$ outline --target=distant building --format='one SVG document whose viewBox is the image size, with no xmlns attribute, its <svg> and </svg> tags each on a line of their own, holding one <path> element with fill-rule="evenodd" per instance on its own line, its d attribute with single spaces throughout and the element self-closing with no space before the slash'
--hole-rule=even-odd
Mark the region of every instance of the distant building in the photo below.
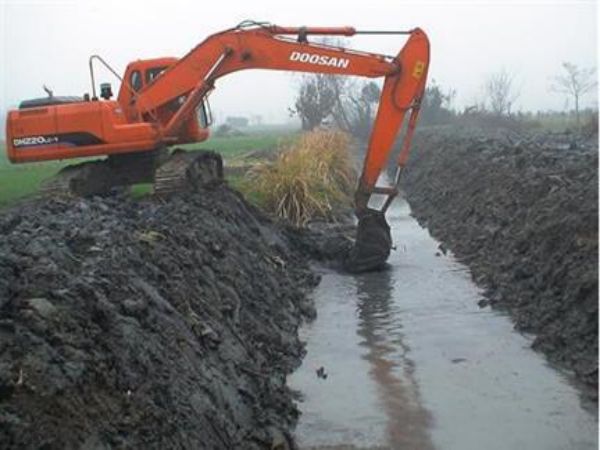
<svg viewBox="0 0 600 450">
<path fill-rule="evenodd" d="M 250 123 L 255 126 L 259 126 L 263 124 L 263 120 L 262 116 L 263 115 L 255 114 L 250 117 Z"/>
<path fill-rule="evenodd" d="M 237 116 L 228 116 L 226 119 L 226 124 L 232 126 L 230 127 L 238 128 L 242 128 L 247 127 L 249 123 L 249 119 L 245 117 Z"/>
</svg>

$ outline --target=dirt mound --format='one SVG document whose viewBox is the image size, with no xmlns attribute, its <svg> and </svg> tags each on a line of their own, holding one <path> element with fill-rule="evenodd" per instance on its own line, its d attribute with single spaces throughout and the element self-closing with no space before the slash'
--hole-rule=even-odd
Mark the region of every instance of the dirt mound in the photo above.
<svg viewBox="0 0 600 450">
<path fill-rule="evenodd" d="M 298 414 L 285 383 L 286 374 L 298 365 L 304 351 L 296 333 L 302 317 L 315 315 L 312 304 L 304 293 L 318 281 L 297 253 L 289 249 L 286 238 L 225 185 L 208 191 L 176 196 L 167 202 L 135 201 L 124 198 L 34 202 L 0 213 L 0 440 L 3 448 L 232 448 L 255 449 L 283 443 Z"/>
<path fill-rule="evenodd" d="M 404 187 L 414 215 L 438 239 L 469 265 L 476 281 L 486 287 L 487 302 L 510 311 L 518 329 L 535 333 L 534 347 L 543 351 L 554 361 L 574 370 L 578 378 L 597 389 L 598 373 L 598 222 L 597 147 L 594 140 L 589 141 L 572 134 L 521 135 L 504 133 L 482 135 L 475 132 L 438 129 L 424 131 L 417 135 L 413 157 L 406 172 Z"/>
</svg>

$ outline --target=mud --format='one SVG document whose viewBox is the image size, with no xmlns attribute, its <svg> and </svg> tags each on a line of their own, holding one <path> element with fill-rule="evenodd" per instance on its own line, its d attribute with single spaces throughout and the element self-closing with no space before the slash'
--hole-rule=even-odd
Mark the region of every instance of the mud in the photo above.
<svg viewBox="0 0 600 450">
<path fill-rule="evenodd" d="M 224 185 L 194 194 L 177 195 L 166 201 L 102 198 L 62 201 L 34 201 L 0 213 L 0 441 L 2 448 L 77 448 L 96 449 L 119 448 L 286 448 L 289 430 L 299 414 L 284 380 L 299 363 L 305 351 L 296 333 L 303 318 L 315 316 L 314 306 L 305 293 L 319 281 L 285 235 Z"/>
<path fill-rule="evenodd" d="M 597 399 L 598 360 L 598 232 L 597 137 L 587 138 L 571 134 L 519 134 L 503 132 L 460 131 L 440 128 L 421 131 L 416 137 L 413 156 L 406 171 L 403 185 L 415 217 L 442 243 L 438 252 L 443 255 L 448 249 L 469 266 L 475 281 L 486 289 L 481 306 L 489 305 L 509 311 L 518 329 L 535 334 L 533 347 L 542 351 L 553 361 L 575 372 L 576 376 L 589 387 L 588 394 Z"/>
</svg>

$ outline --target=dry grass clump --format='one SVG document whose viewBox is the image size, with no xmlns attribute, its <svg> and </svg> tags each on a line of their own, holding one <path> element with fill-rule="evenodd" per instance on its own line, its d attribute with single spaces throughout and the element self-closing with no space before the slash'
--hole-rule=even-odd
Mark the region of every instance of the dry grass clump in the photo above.
<svg viewBox="0 0 600 450">
<path fill-rule="evenodd" d="M 257 167 L 248 174 L 256 199 L 264 209 L 278 217 L 286 220 L 297 226 L 304 226 L 310 220 L 317 217 L 331 220 L 335 218 L 335 212 L 351 205 L 357 178 L 350 152 L 350 137 L 341 131 L 329 130 L 315 130 L 304 134 L 297 140 L 283 148 L 277 159 L 273 163 Z"/>
</svg>

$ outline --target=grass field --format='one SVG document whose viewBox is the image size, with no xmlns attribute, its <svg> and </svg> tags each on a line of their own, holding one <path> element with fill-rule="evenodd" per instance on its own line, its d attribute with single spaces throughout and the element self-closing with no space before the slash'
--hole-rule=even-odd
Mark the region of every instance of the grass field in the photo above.
<svg viewBox="0 0 600 450">
<path fill-rule="evenodd" d="M 294 131 L 289 130 L 260 131 L 250 132 L 242 136 L 222 137 L 214 137 L 202 143 L 185 145 L 180 146 L 189 150 L 197 150 L 202 149 L 213 150 L 219 152 L 225 160 L 230 160 L 254 150 L 269 150 L 277 148 L 281 143 L 289 140 L 294 135 Z"/>
<path fill-rule="evenodd" d="M 9 162 L 6 156 L 4 141 L 0 145 L 0 207 L 8 205 L 23 197 L 25 197 L 36 191 L 43 180 L 53 175 L 62 167 L 67 164 L 63 162 L 49 162 L 21 165 L 14 165 Z"/>
<path fill-rule="evenodd" d="M 39 188 L 42 181 L 52 176 L 63 167 L 77 162 L 77 160 L 70 160 L 22 164 L 11 164 L 6 157 L 4 142 L 0 142 L 0 207 L 4 207 L 12 204 L 35 193 Z M 223 156 L 226 166 L 229 161 L 233 164 L 237 157 L 254 150 L 275 150 L 281 143 L 292 139 L 295 131 L 289 128 L 281 127 L 265 127 L 257 129 L 250 128 L 243 136 L 221 137 L 214 137 L 203 143 L 180 146 L 189 150 L 211 149 L 218 152 Z M 133 188 L 133 195 L 137 196 L 142 195 L 150 191 L 150 185 L 138 185 Z"/>
</svg>

